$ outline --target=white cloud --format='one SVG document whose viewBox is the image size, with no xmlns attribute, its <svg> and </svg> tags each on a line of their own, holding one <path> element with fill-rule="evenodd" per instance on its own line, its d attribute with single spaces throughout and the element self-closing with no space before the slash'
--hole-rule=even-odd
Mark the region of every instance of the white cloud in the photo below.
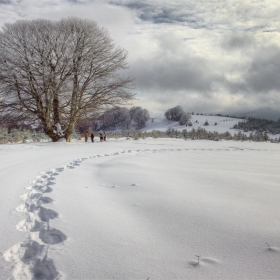
<svg viewBox="0 0 280 280">
<path fill-rule="evenodd" d="M 238 108 L 243 110 L 266 106 L 277 109 L 279 105 L 280 85 L 278 81 L 280 49 L 280 2 L 273 0 L 192 0 L 188 1 L 182 0 L 102 0 L 98 1 L 90 0 L 16 0 L 6 1 L 0 0 L 0 25 L 20 19 L 49 18 L 54 20 L 69 16 L 74 16 L 96 20 L 100 26 L 106 27 L 117 44 L 123 47 L 129 51 L 129 63 L 131 67 L 126 73 L 135 76 L 139 101 L 141 105 L 145 104 L 150 111 L 159 111 L 168 103 L 174 105 L 183 104 L 194 111 L 198 110 L 208 112 L 228 110 L 232 112 Z"/>
</svg>

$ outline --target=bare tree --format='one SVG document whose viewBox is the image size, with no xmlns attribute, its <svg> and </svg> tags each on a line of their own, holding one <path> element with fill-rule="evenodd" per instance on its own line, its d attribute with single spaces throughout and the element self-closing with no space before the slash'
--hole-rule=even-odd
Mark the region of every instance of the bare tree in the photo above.
<svg viewBox="0 0 280 280">
<path fill-rule="evenodd" d="M 114 45 L 113 41 L 109 36 L 108 31 L 100 27 L 93 21 L 75 18 L 69 18 L 58 21 L 53 21 L 40 19 L 29 21 L 18 21 L 12 24 L 5 24 L 0 33 L 0 111 L 3 115 L 8 114 L 16 119 L 23 116 L 30 121 L 38 120 L 47 135 L 54 141 L 64 137 L 68 140 L 76 124 L 82 120 L 93 118 L 102 111 L 112 106 L 128 105 L 135 95 L 131 93 L 132 85 L 132 79 L 121 76 L 121 71 L 126 68 L 127 51 Z"/>
</svg>

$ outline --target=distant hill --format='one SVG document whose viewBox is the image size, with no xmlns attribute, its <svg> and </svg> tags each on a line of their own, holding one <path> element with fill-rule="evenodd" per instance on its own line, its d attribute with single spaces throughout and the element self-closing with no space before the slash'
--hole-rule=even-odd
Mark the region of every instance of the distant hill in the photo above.
<svg viewBox="0 0 280 280">
<path fill-rule="evenodd" d="M 164 118 L 163 116 L 153 117 L 147 122 L 146 127 L 141 130 L 146 131 L 151 132 L 149 131 L 156 130 L 165 131 L 168 129 L 175 129 L 181 131 L 186 128 L 189 131 L 193 129 L 197 129 L 199 127 L 206 129 L 208 131 L 216 131 L 220 133 L 224 133 L 224 132 L 228 131 L 233 134 L 238 133 L 238 129 L 232 129 L 234 125 L 240 121 L 244 121 L 242 119 L 226 117 L 221 116 L 199 115 L 193 115 L 191 121 L 194 126 L 179 125 L 179 121 L 170 121 Z M 204 124 L 207 119 L 209 125 L 205 126 Z"/>
<path fill-rule="evenodd" d="M 141 130 L 144 131 L 150 132 L 154 130 L 166 131 L 168 129 L 174 129 L 180 131 L 184 129 L 190 131 L 193 129 L 203 128 L 207 131 L 213 132 L 224 133 L 228 131 L 231 135 L 237 134 L 240 131 L 248 136 L 252 131 L 264 132 L 265 131 L 273 138 L 280 136 L 279 131 L 278 125 L 272 127 L 269 120 L 253 123 L 258 129 L 250 127 L 249 125 L 250 121 L 244 121 L 243 119 L 220 116 L 204 115 L 193 115 L 191 121 L 193 125 L 191 126 L 179 125 L 179 122 L 166 120 L 163 116 L 153 117 L 147 122 L 146 127 Z M 206 126 L 204 125 L 206 120 L 210 124 Z M 248 122 L 248 126 L 244 125 Z"/>
<path fill-rule="evenodd" d="M 277 121 L 280 117 L 280 111 L 271 109 L 271 108 L 266 107 L 268 108 L 260 108 L 253 111 L 248 112 L 244 113 L 231 114 L 239 117 L 240 117 L 244 116 L 248 118 L 249 117 L 266 119 L 271 120 Z"/>
</svg>

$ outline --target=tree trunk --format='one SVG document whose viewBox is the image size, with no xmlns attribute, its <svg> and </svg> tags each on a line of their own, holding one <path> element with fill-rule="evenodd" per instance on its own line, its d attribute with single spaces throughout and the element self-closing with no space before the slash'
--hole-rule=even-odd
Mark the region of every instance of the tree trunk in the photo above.
<svg viewBox="0 0 280 280">
<path fill-rule="evenodd" d="M 49 136 L 52 140 L 54 142 L 56 142 L 62 137 L 59 135 L 55 132 L 53 127 L 50 127 L 44 124 L 44 130 L 45 134 Z"/>
<path fill-rule="evenodd" d="M 60 110 L 59 103 L 58 94 L 56 93 L 53 99 L 53 120 L 54 124 L 60 124 Z"/>
</svg>

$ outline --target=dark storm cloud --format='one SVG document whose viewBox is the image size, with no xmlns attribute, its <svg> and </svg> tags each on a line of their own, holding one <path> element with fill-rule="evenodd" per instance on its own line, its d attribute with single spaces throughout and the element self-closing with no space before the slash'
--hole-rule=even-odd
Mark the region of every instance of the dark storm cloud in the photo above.
<svg viewBox="0 0 280 280">
<path fill-rule="evenodd" d="M 239 79 L 235 80 L 225 80 L 224 84 L 225 88 L 231 93 L 242 93 L 248 95 L 264 94 L 265 95 L 271 92 L 280 92 L 280 81 L 279 77 L 280 69 L 280 46 L 267 42 L 264 40 L 258 40 L 257 37 L 250 33 L 243 33 L 233 34 L 222 37 L 221 44 L 222 48 L 227 51 L 227 55 L 231 55 L 233 56 L 238 55 L 236 61 L 232 63 L 232 68 L 236 67 L 235 63 L 239 64 L 238 66 L 238 73 Z"/>
<path fill-rule="evenodd" d="M 254 93 L 267 93 L 273 91 L 280 91 L 280 81 L 279 77 L 280 69 L 280 46 L 268 46 L 270 47 L 265 47 L 257 51 L 254 55 L 244 76 L 245 80 L 245 83 L 250 90 Z"/>
<path fill-rule="evenodd" d="M 226 36 L 222 39 L 222 47 L 227 50 L 238 50 L 243 49 L 254 46 L 256 43 L 256 41 L 253 35 L 246 33 L 239 33 L 237 34 L 233 34 Z"/>
<path fill-rule="evenodd" d="M 11 4 L 11 0 L 0 0 L 0 4 Z"/>
<path fill-rule="evenodd" d="M 142 21 L 146 21 L 151 22 L 157 24 L 165 23 L 166 24 L 186 24 L 194 28 L 207 28 L 207 26 L 202 18 L 197 15 L 195 10 L 190 9 L 186 12 L 186 7 L 179 5 L 174 4 L 158 3 L 139 1 L 120 1 L 116 0 L 109 3 L 122 6 L 135 11 L 137 15 Z"/>
<path fill-rule="evenodd" d="M 78 0 L 66 0 L 67 2 L 77 4 L 85 4 L 89 2 L 90 1 Z"/>
<path fill-rule="evenodd" d="M 212 74 L 209 64 L 204 60 L 187 56 L 183 56 L 178 58 L 170 57 L 163 55 L 153 59 L 154 60 L 138 60 L 132 67 L 132 74 L 136 77 L 136 84 L 139 89 L 149 90 L 148 89 L 164 92 L 185 90 L 183 91 L 195 91 L 203 93 L 211 92 L 214 88 L 215 83 L 221 80 L 220 76 Z"/>
</svg>

